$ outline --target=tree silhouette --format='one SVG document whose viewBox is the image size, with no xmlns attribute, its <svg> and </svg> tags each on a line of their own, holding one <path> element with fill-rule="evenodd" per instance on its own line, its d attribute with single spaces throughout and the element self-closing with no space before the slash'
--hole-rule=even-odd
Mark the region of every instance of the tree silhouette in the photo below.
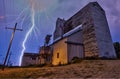
<svg viewBox="0 0 120 79">
<path fill-rule="evenodd" d="M 120 58 L 120 43 L 119 42 L 115 42 L 114 45 L 115 51 L 118 58 Z"/>
</svg>

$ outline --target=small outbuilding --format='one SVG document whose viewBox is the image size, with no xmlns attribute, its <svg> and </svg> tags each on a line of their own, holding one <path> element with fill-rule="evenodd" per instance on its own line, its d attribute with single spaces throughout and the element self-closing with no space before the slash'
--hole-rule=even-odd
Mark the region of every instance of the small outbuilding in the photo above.
<svg viewBox="0 0 120 79">
<path fill-rule="evenodd" d="M 37 53 L 24 53 L 22 60 L 22 65 L 20 66 L 26 66 L 35 65 L 39 64 L 39 54 Z"/>
</svg>

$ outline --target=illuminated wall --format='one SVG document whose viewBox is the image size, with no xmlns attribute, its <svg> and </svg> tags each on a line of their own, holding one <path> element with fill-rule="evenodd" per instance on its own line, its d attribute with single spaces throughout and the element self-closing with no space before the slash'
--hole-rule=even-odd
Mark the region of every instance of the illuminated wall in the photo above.
<svg viewBox="0 0 120 79">
<path fill-rule="evenodd" d="M 65 38 L 57 42 L 53 45 L 53 52 L 52 63 L 53 65 L 66 64 L 68 63 L 68 59 L 67 50 L 67 44 L 64 42 L 68 40 Z"/>
</svg>

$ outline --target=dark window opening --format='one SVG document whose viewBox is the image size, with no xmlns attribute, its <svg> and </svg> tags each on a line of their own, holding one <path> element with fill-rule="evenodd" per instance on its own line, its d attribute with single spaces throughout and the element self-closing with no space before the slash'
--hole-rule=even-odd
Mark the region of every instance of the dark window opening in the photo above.
<svg viewBox="0 0 120 79">
<path fill-rule="evenodd" d="M 59 58 L 59 53 L 57 53 L 57 58 Z"/>
<path fill-rule="evenodd" d="M 94 6 L 96 6 L 95 2 L 93 5 Z"/>
<path fill-rule="evenodd" d="M 31 57 L 31 60 L 36 60 L 36 58 L 35 57 Z"/>
</svg>

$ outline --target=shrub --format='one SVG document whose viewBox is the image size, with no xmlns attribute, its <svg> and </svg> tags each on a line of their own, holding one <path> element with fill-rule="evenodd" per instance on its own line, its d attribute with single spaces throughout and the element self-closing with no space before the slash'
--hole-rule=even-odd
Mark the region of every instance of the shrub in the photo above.
<svg viewBox="0 0 120 79">
<path fill-rule="evenodd" d="M 83 60 L 81 58 L 77 57 L 73 57 L 71 63 L 79 63 Z"/>
</svg>

